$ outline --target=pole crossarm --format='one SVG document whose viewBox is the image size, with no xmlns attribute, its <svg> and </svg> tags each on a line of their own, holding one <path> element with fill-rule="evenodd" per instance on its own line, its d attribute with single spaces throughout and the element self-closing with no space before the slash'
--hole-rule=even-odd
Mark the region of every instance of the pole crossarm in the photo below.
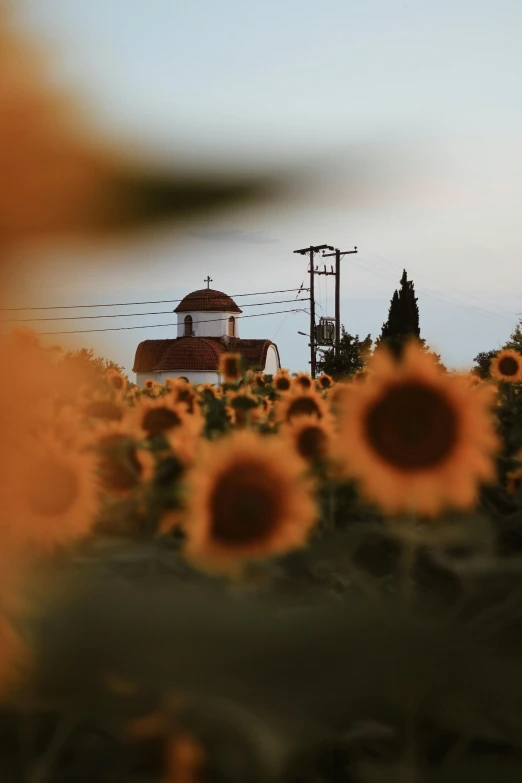
<svg viewBox="0 0 522 783">
<path fill-rule="evenodd" d="M 314 282 L 315 275 L 335 276 L 335 353 L 339 358 L 340 346 L 340 261 L 342 256 L 359 252 L 356 245 L 353 250 L 343 251 L 326 244 L 306 247 L 292 252 L 309 257 L 309 266 L 310 284 L 309 288 L 310 296 L 310 373 L 313 379 L 316 375 L 315 297 Z M 324 264 L 323 272 L 314 266 L 314 254 L 322 250 L 322 258 L 334 256 L 336 260 L 335 271 L 331 265 L 329 272 Z M 325 249 L 333 252 L 324 253 Z"/>
<path fill-rule="evenodd" d="M 321 250 L 328 249 L 334 250 L 333 247 L 326 244 L 314 246 L 309 246 L 305 248 L 298 250 L 293 251 L 294 253 L 304 255 L 310 253 L 310 251 L 317 252 Z"/>
<path fill-rule="evenodd" d="M 358 249 L 356 245 L 353 250 L 347 251 L 339 251 L 340 256 L 343 256 L 347 254 L 354 254 L 358 253 Z M 336 250 L 335 252 L 329 253 L 324 253 L 323 252 L 322 257 L 326 257 L 335 256 L 337 252 Z"/>
</svg>

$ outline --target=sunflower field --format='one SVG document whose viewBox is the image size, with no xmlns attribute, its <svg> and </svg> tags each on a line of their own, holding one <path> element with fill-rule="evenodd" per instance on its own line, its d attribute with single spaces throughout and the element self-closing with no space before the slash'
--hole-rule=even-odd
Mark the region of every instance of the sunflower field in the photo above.
<svg viewBox="0 0 522 783">
<path fill-rule="evenodd" d="M 222 356 L 220 386 L 195 385 L 174 377 L 161 385 L 151 378 L 140 390 L 114 369 L 89 386 L 29 332 L 16 332 L 0 344 L 1 365 L 11 369 L 0 387 L 1 430 L 0 549 L 0 782 L 15 783 L 353 783 L 467 781 L 520 781 L 522 774 L 522 355 L 503 349 L 491 361 L 491 380 L 444 370 L 417 342 L 408 343 L 400 359 L 378 348 L 365 369 L 348 382 L 280 370 L 274 377 L 242 368 L 240 355 Z"/>
</svg>

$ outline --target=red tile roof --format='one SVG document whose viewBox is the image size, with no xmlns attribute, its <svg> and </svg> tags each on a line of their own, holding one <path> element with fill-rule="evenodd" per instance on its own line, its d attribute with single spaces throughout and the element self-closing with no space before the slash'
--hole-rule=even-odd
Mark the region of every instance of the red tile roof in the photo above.
<svg viewBox="0 0 522 783">
<path fill-rule="evenodd" d="M 150 372 L 154 371 L 155 366 L 161 358 L 166 349 L 173 341 L 172 339 L 149 339 L 139 343 L 136 351 L 133 371 L 138 372 Z"/>
<path fill-rule="evenodd" d="M 265 365 L 268 347 L 273 344 L 277 354 L 278 361 L 280 364 L 278 350 L 276 345 L 270 339 L 244 339 L 233 337 L 229 337 L 227 341 L 227 346 L 226 350 L 229 352 L 236 352 L 241 354 L 247 367 L 254 369 L 263 369 Z"/>
<path fill-rule="evenodd" d="M 240 313 L 242 312 L 233 299 L 224 293 L 219 291 L 207 288 L 194 291 L 187 295 L 174 310 L 174 312 L 215 311 L 220 311 Z"/>
<path fill-rule="evenodd" d="M 172 341 L 171 345 L 167 347 L 154 369 L 158 371 L 191 370 L 215 370 L 219 363 L 219 356 L 226 351 L 218 341 L 203 337 L 181 337 Z"/>
<path fill-rule="evenodd" d="M 227 338 L 197 337 L 180 337 L 175 339 L 147 340 L 139 344 L 137 349 L 133 368 L 133 372 L 160 372 L 197 370 L 208 371 L 217 371 L 220 355 L 226 352 L 239 352 L 243 357 L 247 368 L 258 369 L 263 369 L 265 365 L 268 347 L 273 344 L 279 360 L 277 346 L 269 339 L 243 339 L 231 337 Z"/>
</svg>

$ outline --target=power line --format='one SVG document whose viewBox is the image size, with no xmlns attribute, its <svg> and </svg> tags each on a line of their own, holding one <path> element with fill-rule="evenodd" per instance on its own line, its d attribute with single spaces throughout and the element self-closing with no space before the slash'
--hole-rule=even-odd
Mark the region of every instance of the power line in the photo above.
<svg viewBox="0 0 522 783">
<path fill-rule="evenodd" d="M 0 308 L 0 312 L 15 312 L 20 311 L 72 309 L 106 307 L 127 306 L 132 306 L 167 303 L 180 303 L 185 297 L 181 299 L 145 301 L 135 302 L 130 302 L 87 304 L 54 306 L 30 307 L 4 308 Z M 283 289 L 271 291 L 233 294 L 230 298 L 236 298 L 248 296 L 265 295 L 279 293 L 295 292 L 301 289 Z"/>
<path fill-rule="evenodd" d="M 426 286 L 416 283 L 416 289 L 433 296 L 443 302 L 446 302 L 465 309 L 499 319 L 508 321 L 512 320 L 505 316 L 486 310 L 475 305 L 468 304 L 458 300 L 456 300 Z M 359 266 L 362 269 L 366 268 L 371 273 L 389 280 L 395 280 L 387 270 L 383 270 L 382 268 L 374 264 L 375 268 L 385 272 L 387 276 L 379 274 L 370 268 Z M 371 264 L 371 262 L 366 261 L 365 264 Z"/>
<path fill-rule="evenodd" d="M 288 317 L 288 312 L 281 321 L 274 334 L 272 338 L 272 342 L 274 342 L 277 335 L 282 327 L 286 321 Z M 302 291 L 309 290 L 304 288 L 304 278 L 298 290 L 294 300 L 295 301 L 299 299 L 299 296 Z M 307 297 L 307 298 L 303 300 L 298 301 L 309 301 L 311 297 Z M 288 311 L 291 312 L 293 311 Z"/>
<path fill-rule="evenodd" d="M 127 330 L 173 326 L 177 326 L 179 324 L 169 323 L 167 324 L 160 324 L 144 325 L 124 327 L 113 327 L 97 329 L 62 331 L 44 332 L 39 332 L 36 334 L 43 335 L 72 334 L 101 332 Z M 305 309 L 301 308 L 289 309 L 291 310 L 276 311 L 265 313 L 260 313 L 243 316 L 238 316 L 237 319 L 241 319 L 286 313 L 290 313 L 305 312 Z M 209 319 L 197 321 L 197 324 L 220 321 L 223 320 L 219 318 L 217 319 Z"/>
<path fill-rule="evenodd" d="M 416 276 L 426 279 L 442 287 L 452 291 L 462 296 L 470 298 L 494 308 L 518 315 L 518 314 L 506 307 L 494 304 L 494 303 L 463 291 L 447 285 L 439 281 L 424 274 L 420 273 L 413 269 Z M 404 269 L 404 266 L 390 259 L 388 259 L 373 252 L 369 251 L 371 255 L 385 262 L 393 265 L 400 269 Z"/>
<path fill-rule="evenodd" d="M 440 300 L 471 311 L 484 314 L 488 316 L 507 321 L 511 320 L 506 316 L 486 310 L 474 305 L 464 303 L 446 296 L 423 285 L 416 284 L 416 288 L 434 296 Z M 358 265 L 352 261 L 352 265 L 369 272 L 375 275 L 391 281 L 395 280 L 391 272 L 367 261 L 364 262 L 365 266 Z M 384 275 L 374 271 L 371 267 L 373 266 L 386 274 Z"/>
<path fill-rule="evenodd" d="M 89 319 L 135 317 L 147 316 L 161 314 L 172 314 L 172 310 L 167 311 L 157 311 L 142 313 L 103 314 L 83 316 L 68 316 L 54 317 L 32 318 L 0 319 L 0 323 L 19 323 L 34 322 L 51 321 L 74 320 L 84 320 Z M 265 302 L 249 303 L 243 305 L 243 307 L 258 306 L 265 306 L 283 303 L 290 303 L 295 301 L 295 299 L 279 300 Z M 307 299 L 303 299 L 302 301 L 307 301 Z"/>
</svg>

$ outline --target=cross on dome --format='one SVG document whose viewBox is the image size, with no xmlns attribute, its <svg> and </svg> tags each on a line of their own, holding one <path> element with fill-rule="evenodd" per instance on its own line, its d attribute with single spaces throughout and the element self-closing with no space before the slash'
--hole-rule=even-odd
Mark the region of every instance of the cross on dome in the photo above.
<svg viewBox="0 0 522 783">
<path fill-rule="evenodd" d="M 203 281 L 207 283 L 207 289 L 211 288 L 210 287 L 210 282 L 213 282 L 213 279 L 208 275 L 206 279 Z"/>
</svg>

